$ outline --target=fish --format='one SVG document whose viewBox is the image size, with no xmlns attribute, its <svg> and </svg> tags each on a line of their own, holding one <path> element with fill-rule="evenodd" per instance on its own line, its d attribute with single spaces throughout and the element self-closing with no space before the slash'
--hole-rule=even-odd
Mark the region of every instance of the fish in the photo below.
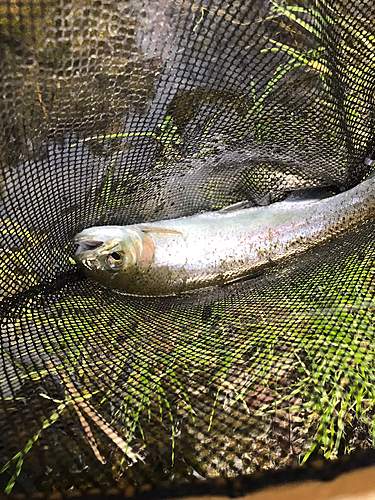
<svg viewBox="0 0 375 500">
<path fill-rule="evenodd" d="M 290 257 L 327 242 L 362 223 L 375 215 L 375 172 L 358 185 L 344 192 L 320 199 L 309 199 L 297 196 L 265 206 L 246 208 L 246 202 L 241 202 L 218 211 L 201 213 L 195 215 L 166 220 L 122 226 L 102 226 L 86 228 L 75 236 L 74 241 L 78 246 L 75 256 L 75 263 L 88 277 L 104 286 L 129 295 L 148 296 L 172 296 L 205 288 L 234 282 L 262 269 L 272 266 Z"/>
</svg>

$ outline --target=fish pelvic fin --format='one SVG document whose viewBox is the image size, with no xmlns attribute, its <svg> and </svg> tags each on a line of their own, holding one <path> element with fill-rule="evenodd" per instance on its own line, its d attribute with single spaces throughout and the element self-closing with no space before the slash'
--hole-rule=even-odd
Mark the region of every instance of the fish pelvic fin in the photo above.
<svg viewBox="0 0 375 500">
<path fill-rule="evenodd" d="M 245 200 L 225 207 L 219 210 L 218 213 L 222 214 L 234 212 L 254 206 L 253 205 L 253 204 L 247 200 Z"/>
</svg>

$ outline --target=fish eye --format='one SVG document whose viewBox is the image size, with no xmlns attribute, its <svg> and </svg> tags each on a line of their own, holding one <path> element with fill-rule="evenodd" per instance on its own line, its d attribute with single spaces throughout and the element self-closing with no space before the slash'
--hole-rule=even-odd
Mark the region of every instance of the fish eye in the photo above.
<svg viewBox="0 0 375 500">
<path fill-rule="evenodd" d="M 120 253 L 116 252 L 114 252 L 107 256 L 106 261 L 107 265 L 112 269 L 118 269 L 122 267 L 123 263 L 123 257 Z"/>
</svg>

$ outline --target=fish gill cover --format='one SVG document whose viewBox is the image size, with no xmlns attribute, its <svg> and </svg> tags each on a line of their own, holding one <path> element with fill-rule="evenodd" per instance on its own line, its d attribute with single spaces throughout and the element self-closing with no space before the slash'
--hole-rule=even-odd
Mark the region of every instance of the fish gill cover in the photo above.
<svg viewBox="0 0 375 500">
<path fill-rule="evenodd" d="M 81 275 L 74 262 L 74 235 L 91 226 L 138 224 L 215 211 L 239 202 L 265 208 L 303 190 L 326 190 L 332 197 L 360 183 L 372 171 L 374 143 L 374 4 L 370 1 L 194 0 L 58 0 L 0 0 L 0 315 L 0 489 L 5 494 L 121 488 L 177 482 L 191 483 L 203 478 L 229 477 L 309 462 L 317 457 L 332 459 L 374 446 L 375 290 L 374 243 L 375 227 L 373 218 L 339 237 L 239 282 L 169 297 L 132 297 L 101 286 Z"/>
</svg>

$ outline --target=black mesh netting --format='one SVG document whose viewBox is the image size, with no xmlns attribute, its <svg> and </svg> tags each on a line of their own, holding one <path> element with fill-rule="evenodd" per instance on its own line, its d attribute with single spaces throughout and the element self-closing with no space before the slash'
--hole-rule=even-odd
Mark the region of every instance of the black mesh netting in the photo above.
<svg viewBox="0 0 375 500">
<path fill-rule="evenodd" d="M 294 190 L 324 188 L 333 196 L 360 183 L 373 168 L 375 8 L 371 1 L 290 0 L 127 0 L 0 0 L 0 301 L 1 325 L 0 386 L 0 488 L 4 493 L 70 491 L 197 481 L 202 478 L 229 477 L 311 461 L 317 457 L 333 458 L 373 446 L 374 426 L 375 310 L 374 223 L 371 219 L 327 244 L 291 258 L 244 281 L 172 297 L 141 297 L 122 295 L 85 278 L 74 264 L 73 236 L 86 227 L 156 221 L 216 210 L 241 201 L 266 206 L 287 198 Z"/>
</svg>

